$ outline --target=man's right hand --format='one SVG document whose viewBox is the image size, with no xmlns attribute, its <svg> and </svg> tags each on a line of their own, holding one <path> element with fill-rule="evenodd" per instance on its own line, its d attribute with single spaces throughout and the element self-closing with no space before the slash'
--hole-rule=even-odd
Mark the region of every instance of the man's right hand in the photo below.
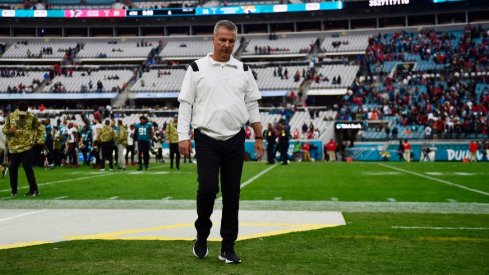
<svg viewBox="0 0 489 275">
<path fill-rule="evenodd" d="M 192 150 L 192 144 L 190 140 L 184 140 L 179 142 L 179 150 L 180 154 L 181 154 L 188 158 L 190 157 L 190 154 Z"/>
</svg>

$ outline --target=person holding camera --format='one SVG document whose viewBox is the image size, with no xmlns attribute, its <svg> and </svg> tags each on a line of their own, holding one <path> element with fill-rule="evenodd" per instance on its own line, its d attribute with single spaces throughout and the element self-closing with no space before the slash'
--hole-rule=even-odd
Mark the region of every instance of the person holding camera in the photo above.
<svg viewBox="0 0 489 275">
<path fill-rule="evenodd" d="M 37 144 L 43 144 L 44 137 L 43 128 L 38 118 L 28 111 L 28 107 L 27 103 L 22 101 L 18 103 L 18 108 L 7 116 L 5 120 L 5 125 L 2 131 L 6 135 L 9 152 L 10 166 L 10 174 L 11 196 L 16 196 L 18 189 L 18 169 L 21 163 L 22 163 L 29 185 L 29 192 L 24 195 L 34 197 L 40 195 L 38 188 L 32 165 L 33 167 L 33 160 L 32 149 Z"/>
</svg>

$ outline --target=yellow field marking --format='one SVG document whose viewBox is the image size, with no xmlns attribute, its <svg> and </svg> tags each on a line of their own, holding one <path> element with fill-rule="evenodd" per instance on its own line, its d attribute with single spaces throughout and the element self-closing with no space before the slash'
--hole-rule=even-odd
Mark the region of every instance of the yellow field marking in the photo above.
<svg viewBox="0 0 489 275">
<path fill-rule="evenodd" d="M 15 243 L 4 245 L 0 245 L 0 250 L 3 249 L 8 249 L 24 247 L 38 245 L 47 244 L 53 242 L 43 241 L 32 241 L 30 242 L 23 242 Z"/>
<path fill-rule="evenodd" d="M 180 224 L 161 226 L 146 228 L 109 232 L 97 234 L 73 236 L 64 237 L 67 240 L 87 240 L 91 239 L 110 240 L 192 240 L 195 238 L 181 237 L 151 236 L 132 237 L 127 235 L 149 232 L 153 232 L 165 230 L 188 227 L 193 227 L 194 223 L 189 223 L 185 224 Z M 245 222 L 240 224 L 240 226 L 259 227 L 292 227 L 288 228 L 266 231 L 258 233 L 245 235 L 241 235 L 237 240 L 244 240 L 256 238 L 272 236 L 289 233 L 321 229 L 328 227 L 340 226 L 336 224 L 301 224 L 279 223 L 264 223 L 260 222 L 256 223 Z M 220 241 L 220 238 L 209 238 L 208 241 Z M 215 226 L 219 226 L 218 222 Z"/>
<path fill-rule="evenodd" d="M 135 229 L 119 231 L 104 233 L 90 235 L 86 235 L 74 236 L 65 237 L 65 239 L 70 240 L 96 239 L 118 239 L 117 236 L 124 235 L 139 234 L 137 233 L 151 232 L 172 229 L 181 228 L 193 226 L 193 223 L 188 223 L 184 224 L 180 224 L 160 226 L 147 228 Z"/>
</svg>

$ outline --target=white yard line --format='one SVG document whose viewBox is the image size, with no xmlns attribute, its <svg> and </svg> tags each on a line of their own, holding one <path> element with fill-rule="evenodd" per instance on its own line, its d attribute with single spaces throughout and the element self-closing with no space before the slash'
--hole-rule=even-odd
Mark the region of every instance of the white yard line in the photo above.
<svg viewBox="0 0 489 275">
<path fill-rule="evenodd" d="M 241 184 L 240 188 L 242 189 L 246 186 L 250 184 L 260 177 L 268 172 L 277 166 L 279 164 L 274 164 L 256 175 L 245 182 Z"/>
<path fill-rule="evenodd" d="M 481 194 L 489 197 L 489 193 L 480 190 L 457 184 L 444 180 L 436 178 L 419 173 L 399 168 L 384 164 L 380 163 L 377 163 L 377 165 L 385 167 L 399 171 L 428 179 L 442 183 L 455 187 L 467 190 L 473 192 Z"/>
<path fill-rule="evenodd" d="M 61 200 L 69 197 L 67 196 L 62 196 L 60 197 L 55 198 L 52 200 Z"/>
<path fill-rule="evenodd" d="M 395 229 L 415 230 L 419 229 L 434 230 L 489 230 L 489 227 L 444 227 L 432 227 L 412 226 L 393 226 L 390 228 Z"/>
<path fill-rule="evenodd" d="M 80 180 L 89 179 L 99 177 L 114 175 L 113 173 L 105 173 L 107 174 L 102 174 L 90 176 L 83 177 L 77 178 L 73 178 L 62 180 L 55 181 L 38 184 L 38 186 L 43 186 L 60 183 L 70 182 Z M 7 189 L 0 190 L 0 192 L 11 192 L 11 188 Z M 21 186 L 23 187 L 19 187 L 19 189 L 25 189 L 29 187 L 27 186 Z"/>
<path fill-rule="evenodd" d="M 9 217 L 1 219 L 0 218 L 0 222 L 8 221 L 11 220 L 22 217 L 39 213 L 47 211 L 48 210 L 39 210 L 37 211 L 33 211 L 24 213 Z"/>
<path fill-rule="evenodd" d="M 251 210 L 276 210 L 299 211 L 307 211 L 311 210 L 318 211 L 364 212 L 393 213 L 432 213 L 455 214 L 489 214 L 489 203 L 441 202 L 387 202 L 357 202 L 335 201 L 295 201 L 283 200 L 279 201 L 269 200 L 240 200 L 240 209 Z M 169 200 L 107 200 L 39 200 L 35 199 L 22 200 L 11 199 L 7 200 L 0 200 L 0 209 L 25 209 L 29 210 L 36 209 L 119 209 L 195 209 L 195 200 L 177 200 L 173 199 Z M 214 209 L 221 209 L 221 203 L 217 202 Z"/>
</svg>

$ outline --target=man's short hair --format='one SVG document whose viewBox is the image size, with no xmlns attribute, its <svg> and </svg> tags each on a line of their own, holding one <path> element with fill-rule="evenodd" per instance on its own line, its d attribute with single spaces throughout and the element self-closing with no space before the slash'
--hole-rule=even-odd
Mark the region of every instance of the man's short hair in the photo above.
<svg viewBox="0 0 489 275">
<path fill-rule="evenodd" d="M 234 31 L 236 34 L 238 33 L 237 26 L 232 22 L 228 20 L 220 20 L 215 24 L 213 33 L 215 36 L 219 28 L 225 28 L 225 29 Z"/>
<path fill-rule="evenodd" d="M 139 119 L 141 120 L 142 119 L 147 120 L 147 118 L 143 115 L 144 116 L 140 116 Z"/>
</svg>

